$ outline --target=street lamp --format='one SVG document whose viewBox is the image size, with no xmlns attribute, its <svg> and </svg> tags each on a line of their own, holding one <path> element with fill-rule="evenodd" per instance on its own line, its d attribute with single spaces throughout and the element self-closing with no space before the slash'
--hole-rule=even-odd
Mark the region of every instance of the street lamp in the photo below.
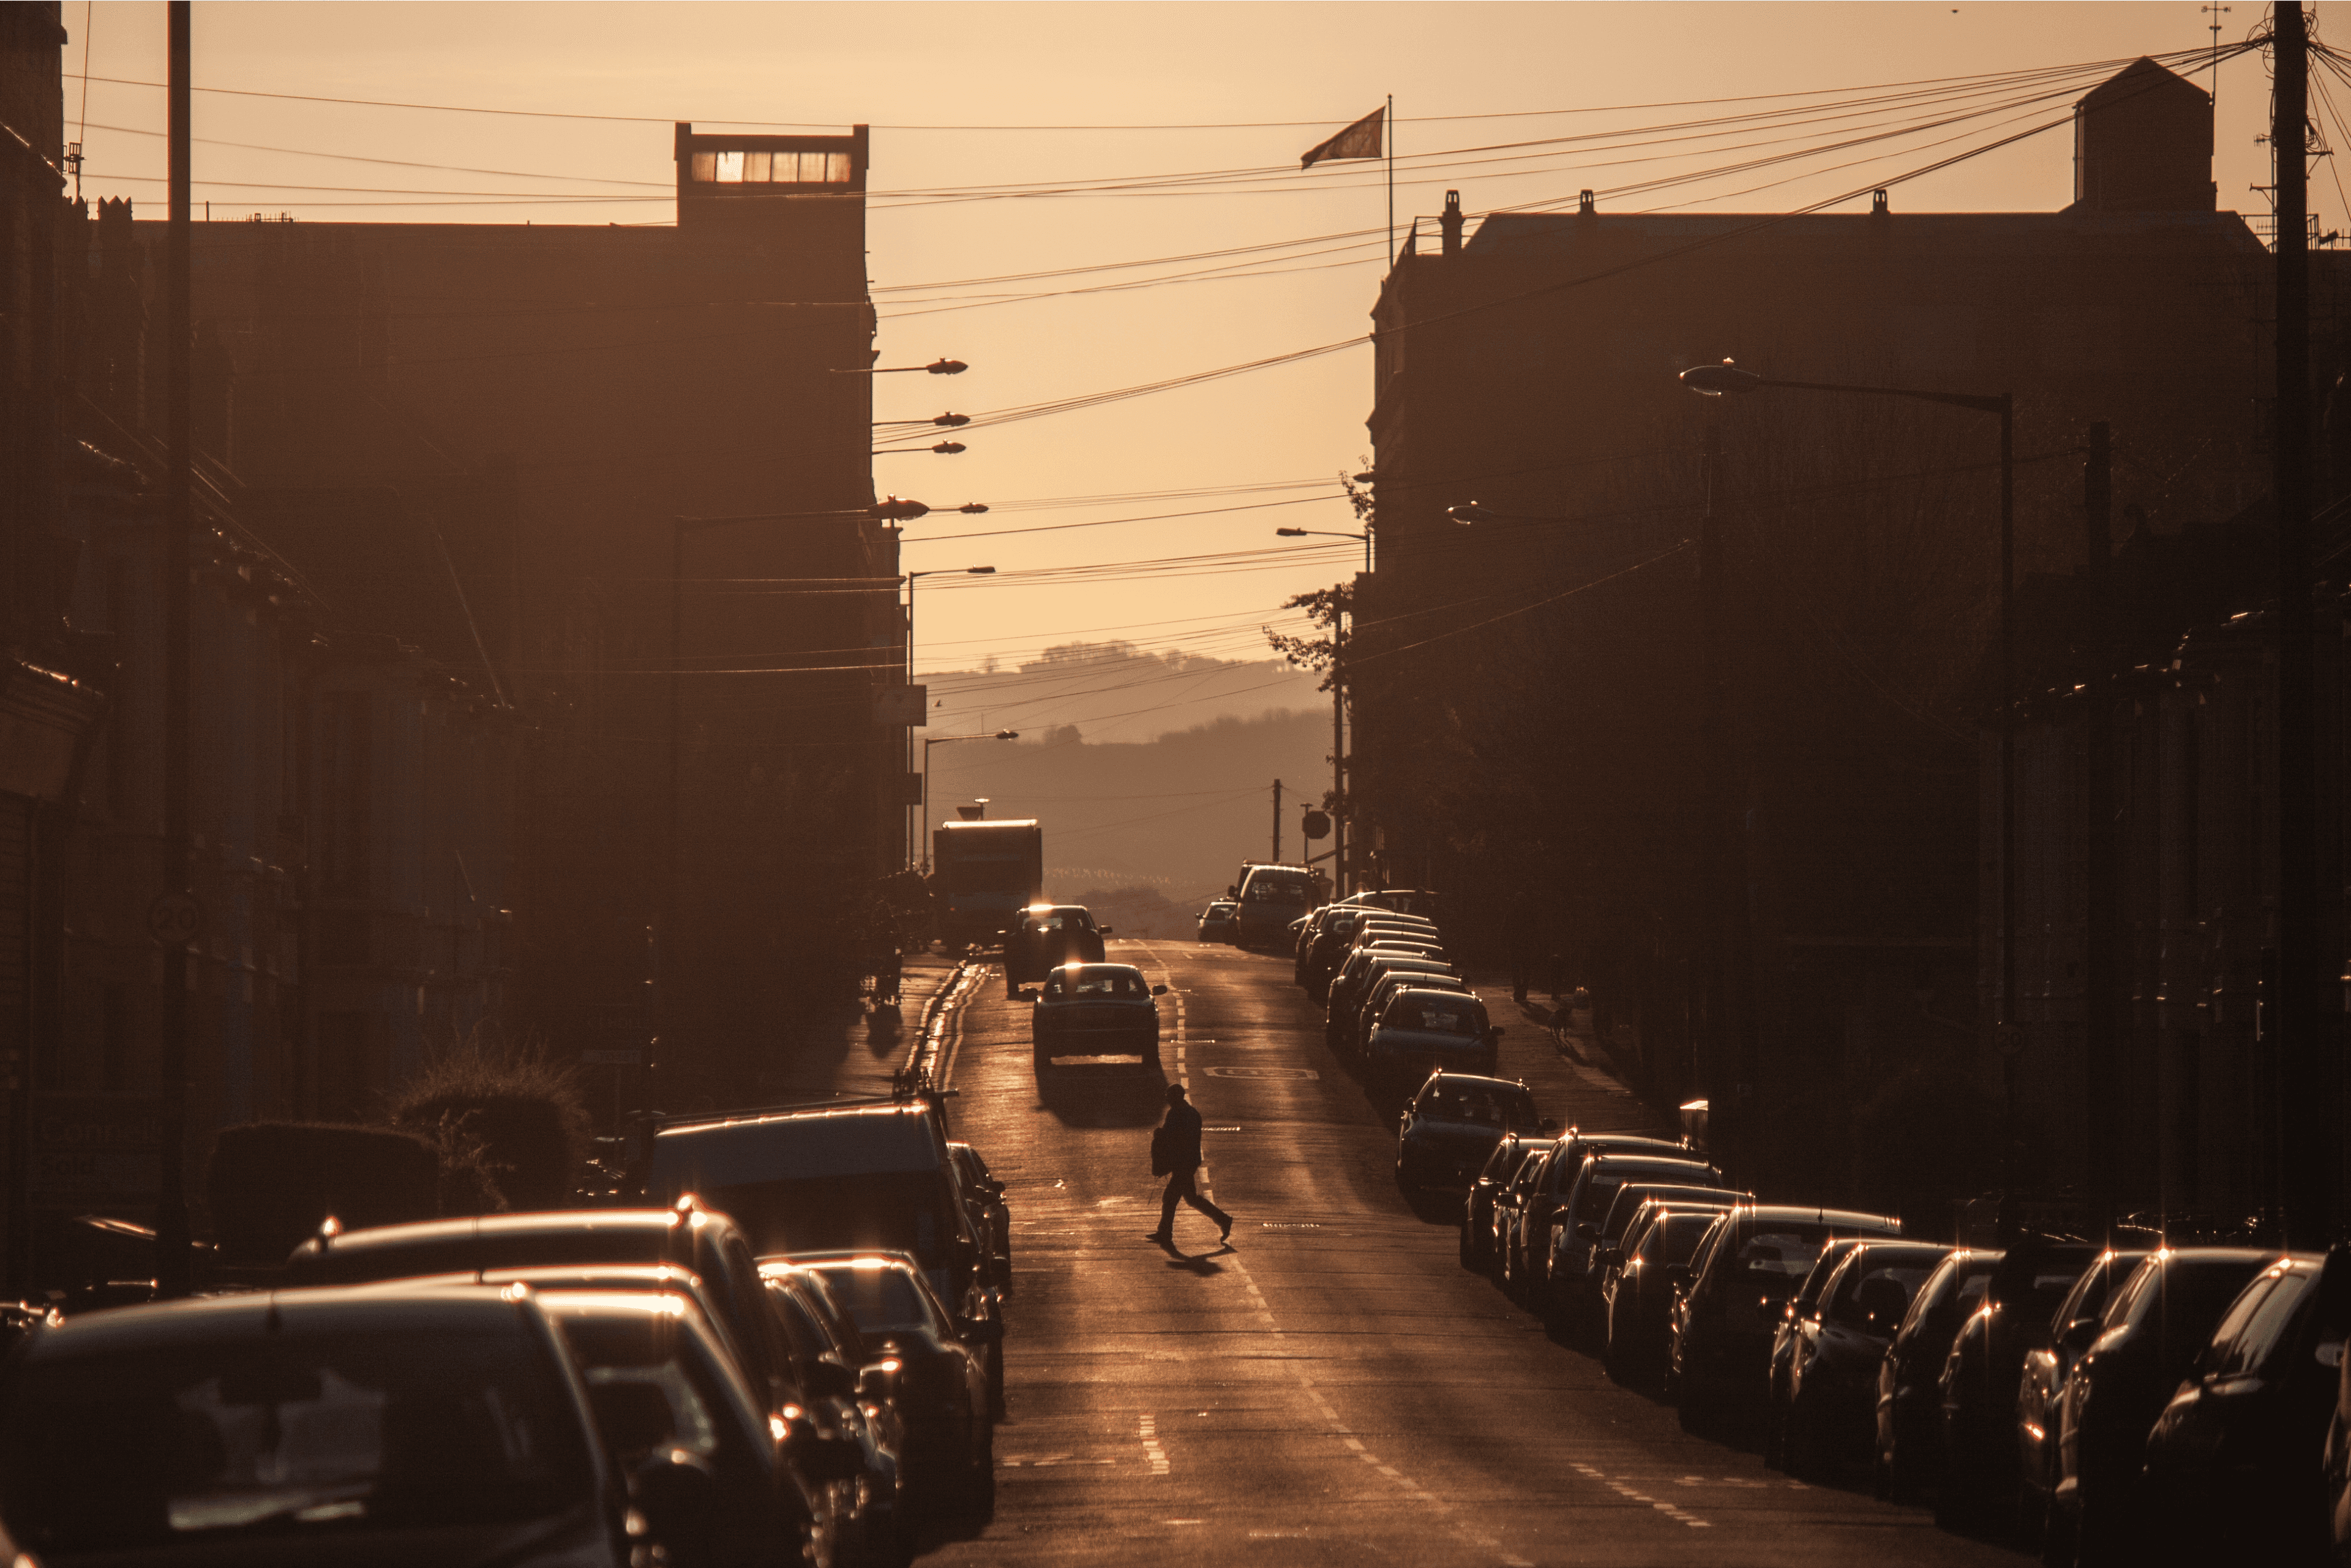
<svg viewBox="0 0 2351 1568">
<path fill-rule="evenodd" d="M 939 443 L 928 447 L 874 449 L 868 454 L 872 456 L 926 452 L 940 455 L 960 455 L 967 449 L 964 444 L 950 441 Z"/>
<path fill-rule="evenodd" d="M 977 734 L 923 738 L 923 748 L 921 821 L 927 822 L 928 819 L 928 789 L 931 773 L 928 750 L 935 745 L 961 741 L 980 740 L 1014 740 L 1019 738 L 1019 731 L 1005 729 L 987 734 Z M 922 873 L 927 876 L 931 870 L 930 841 L 926 833 L 923 839 Z"/>
<path fill-rule="evenodd" d="M 1762 376 L 1727 359 L 1717 364 L 1696 365 L 1678 373 L 1682 383 L 1701 395 L 1715 397 L 1781 390 L 1895 398 L 1952 406 L 1996 416 L 1999 422 L 2000 468 L 2000 633 L 1999 684 L 2001 759 L 2001 983 L 1996 1038 L 2003 1058 L 2008 1130 L 2003 1141 L 2003 1164 L 2012 1159 L 2017 1074 L 2015 1064 L 2015 942 L 2013 664 L 2015 629 L 2013 588 L 2014 526 L 2013 394 L 1971 394 L 1868 385 L 1800 382 Z M 1711 470 L 1719 464 L 1719 435 L 1713 435 L 1701 576 L 1714 576 L 1719 559 L 1714 509 L 1717 481 Z"/>
<path fill-rule="evenodd" d="M 875 421 L 871 423 L 876 428 L 899 425 L 928 424 L 943 428 L 956 428 L 970 423 L 969 416 L 950 412 L 927 419 L 913 419 Z"/>
<path fill-rule="evenodd" d="M 935 569 L 905 573 L 903 577 L 906 586 L 905 616 L 905 684 L 910 687 L 914 685 L 914 587 L 920 578 L 930 575 L 994 575 L 997 570 L 992 564 L 957 569 Z M 911 727 L 907 733 L 906 765 L 911 771 L 914 761 L 914 738 Z M 925 758 L 925 799 L 920 808 L 926 812 L 927 765 Z M 914 852 L 912 834 L 919 826 L 911 825 L 908 850 L 910 861 Z"/>
<path fill-rule="evenodd" d="M 1287 527 L 1278 528 L 1275 531 L 1279 537 L 1292 538 L 1313 537 L 1330 537 L 1358 540 L 1364 545 L 1364 571 L 1368 573 L 1373 570 L 1373 531 L 1367 524 L 1365 530 L 1360 533 L 1334 530 L 1318 530 Z"/>
<path fill-rule="evenodd" d="M 959 374 L 968 368 L 965 362 L 943 358 L 926 365 L 894 367 L 832 368 L 830 373 L 843 374 L 926 373 L 936 375 L 951 375 Z"/>
</svg>

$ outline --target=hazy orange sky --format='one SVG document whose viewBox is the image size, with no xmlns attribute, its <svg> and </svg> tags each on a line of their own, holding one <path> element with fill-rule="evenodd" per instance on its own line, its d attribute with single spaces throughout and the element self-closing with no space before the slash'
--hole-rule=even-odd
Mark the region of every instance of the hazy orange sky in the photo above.
<svg viewBox="0 0 2351 1568">
<path fill-rule="evenodd" d="M 957 357 L 973 368 L 960 378 L 883 377 L 876 417 L 978 413 L 1205 371 L 1363 335 L 1383 264 L 1384 176 L 1371 162 L 1296 170 L 1300 152 L 1395 95 L 1399 225 L 1458 189 L 1470 214 L 1710 168 L 1800 146 L 1766 129 L 1596 152 L 1556 139 L 1656 128 L 1775 105 L 1691 101 L 1853 89 L 2129 57 L 2210 43 L 2196 4 L 433 5 L 198 4 L 194 9 L 196 197 L 219 219 L 261 212 L 310 221 L 670 223 L 671 124 L 873 126 L 870 241 L 884 365 Z M 987 518 L 932 517 L 909 528 L 910 569 L 996 565 L 998 578 L 925 580 L 917 630 L 923 668 L 965 667 L 1083 636 L 1251 657 L 1281 597 L 1332 581 L 1361 559 L 1351 542 L 1277 540 L 1275 527 L 1351 528 L 1334 485 L 1023 508 L 1018 503 L 1323 481 L 1367 457 L 1371 350 L 1364 343 L 1317 359 L 969 435 L 967 454 L 877 458 L 876 486 L 946 507 L 977 498 L 997 507 Z M 127 195 L 161 215 L 163 99 L 162 81 L 163 6 L 67 2 L 67 138 L 86 141 L 85 196 Z M 1819 158 L 1611 202 L 1603 209 L 1781 211 L 1876 182 L 2064 114 L 2062 97 Z M 2070 197 L 2070 136 L 2060 129 L 1894 190 L 1896 211 L 2060 208 Z M 2216 169 L 2222 207 L 2262 211 L 2267 65 L 2256 53 L 2220 67 Z M 1268 549 L 1304 541 L 1303 552 L 1057 583 L 1019 572 Z M 1806 132 L 1825 141 L 1949 112 L 1844 105 Z M 1232 256 L 990 285 L 964 281 L 1336 237 Z M 1040 187 L 1249 171 L 1229 181 L 1057 195 Z M 2312 197 L 2325 227 L 2350 227 L 2331 162 L 2320 163 Z M 2225 43 L 2262 26 L 2264 8 L 2239 4 L 2223 20 Z M 351 98 L 521 112 L 360 107 Z M 1098 521 L 1060 532 L 948 536 Z M 1240 275 L 1154 282 L 1211 266 Z M 231 96 L 206 88 L 329 99 Z"/>
</svg>

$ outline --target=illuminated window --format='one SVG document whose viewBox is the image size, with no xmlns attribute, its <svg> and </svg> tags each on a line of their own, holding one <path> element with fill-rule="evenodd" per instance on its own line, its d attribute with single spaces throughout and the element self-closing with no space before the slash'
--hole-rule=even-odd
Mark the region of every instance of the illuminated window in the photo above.
<svg viewBox="0 0 2351 1568">
<path fill-rule="evenodd" d="M 770 181 L 771 156 L 769 152 L 753 151 L 744 154 L 745 163 L 743 177 L 744 183 L 765 183 Z"/>
<path fill-rule="evenodd" d="M 741 183 L 744 178 L 745 153 L 740 151 L 724 151 L 717 153 L 716 181 L 721 183 Z"/>
<path fill-rule="evenodd" d="M 709 183 L 715 180 L 716 153 L 709 152 L 697 152 L 691 155 L 691 178 L 697 182 Z"/>
<path fill-rule="evenodd" d="M 826 168 L 823 178 L 826 183 L 849 183 L 852 177 L 850 154 L 846 152 L 825 153 Z"/>
</svg>

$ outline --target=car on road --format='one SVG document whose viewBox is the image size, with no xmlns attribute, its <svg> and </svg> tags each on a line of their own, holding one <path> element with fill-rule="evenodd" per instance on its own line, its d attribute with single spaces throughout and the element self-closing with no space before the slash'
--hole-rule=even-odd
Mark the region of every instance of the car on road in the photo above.
<svg viewBox="0 0 2351 1568">
<path fill-rule="evenodd" d="M 1022 911 L 1019 922 L 1005 934 L 1003 966 L 1008 999 L 1019 999 L 1026 984 L 1041 981 L 1051 972 L 1070 963 L 1102 963 L 1105 956 L 1103 938 L 1113 934 L 1108 927 L 1097 927 L 1089 910 L 1080 905 L 1031 905 Z"/>
<path fill-rule="evenodd" d="M 1430 1071 L 1443 1070 L 1492 1077 L 1497 1064 L 1501 1029 L 1490 1023 L 1483 1001 L 1465 989 L 1410 987 L 1395 990 L 1368 1030 L 1364 1051 L 1366 1073 L 1376 1093 L 1390 1093 L 1408 1083 L 1423 1082 Z"/>
<path fill-rule="evenodd" d="M 1960 1327 L 1982 1304 L 2005 1252 L 1998 1249 L 1952 1249 L 1916 1293 L 1909 1310 L 1876 1368 L 1873 1482 L 1880 1496 L 1907 1499 L 1938 1484 L 1943 1459 L 1940 1376 Z"/>
<path fill-rule="evenodd" d="M 1003 1183 L 993 1176 L 979 1151 L 968 1142 L 950 1141 L 948 1146 L 976 1231 L 986 1242 L 994 1286 L 1005 1297 L 1012 1293 L 1009 1213 Z"/>
<path fill-rule="evenodd" d="M 1783 1307 L 1780 1322 L 1775 1328 L 1770 1355 L 1761 1454 L 1768 1468 L 1785 1468 L 1784 1436 L 1795 1353 L 1807 1321 L 1817 1315 L 1825 1284 L 1853 1249 L 1862 1244 L 1859 1239 L 1848 1238 L 1829 1242 L 1822 1249 L 1799 1288 Z"/>
<path fill-rule="evenodd" d="M 1804 1479 L 1832 1480 L 1871 1459 L 1881 1367 L 1918 1291 L 1937 1270 L 1949 1249 L 1940 1244 L 1873 1239 L 1852 1249 L 1824 1285 L 1817 1311 L 1797 1319 L 1788 1375 L 1787 1401 L 1781 1435 L 1781 1455 L 1789 1472 Z"/>
<path fill-rule="evenodd" d="M 1557 1124 L 1541 1115 L 1530 1089 L 1521 1082 L 1440 1071 L 1431 1073 L 1405 1109 L 1400 1119 L 1395 1171 L 1398 1186 L 1410 1197 L 1431 1189 L 1466 1192 L 1499 1139 L 1508 1134 L 1552 1131 Z"/>
<path fill-rule="evenodd" d="M 1743 1204 L 1720 1215 L 1693 1260 L 1691 1283 L 1675 1301 L 1667 1375 L 1684 1427 L 1699 1430 L 1730 1409 L 1760 1405 L 1767 1396 L 1770 1347 L 1785 1303 L 1806 1277 L 1823 1246 L 1843 1237 L 1899 1239 L 1900 1221 L 1893 1217 L 1809 1206 Z"/>
<path fill-rule="evenodd" d="M 1197 941 L 1204 944 L 1234 945 L 1238 936 L 1238 903 L 1228 900 L 1211 901 L 1198 916 Z"/>
<path fill-rule="evenodd" d="M 1724 1204 L 1654 1200 L 1645 1205 L 1627 1230 L 1625 1241 L 1604 1275 L 1602 1291 L 1605 1315 L 1604 1369 L 1612 1379 L 1629 1385 L 1648 1387 L 1664 1369 L 1670 1338 L 1670 1311 L 1674 1291 L 1688 1280 L 1688 1263 L 1720 1210 L 1737 1198 L 1728 1194 Z"/>
<path fill-rule="evenodd" d="M 1167 988 L 1148 983 L 1141 969 L 1130 965 L 1097 964 L 1071 965 L 1047 975 L 1037 997 L 1031 1017 L 1032 1051 L 1036 1071 L 1044 1072 L 1056 1056 L 1137 1055 L 1148 1071 L 1159 1069 L 1161 1022 L 1156 999 Z"/>
<path fill-rule="evenodd" d="M 2057 1430 L 2059 1404 L 2065 1383 L 2077 1361 L 2102 1333 L 2101 1320 L 2105 1305 L 2147 1255 L 2145 1249 L 2124 1249 L 2105 1250 L 2085 1268 L 2043 1328 L 2027 1331 L 2027 1346 L 2020 1371 L 2014 1417 L 2018 1483 L 2017 1524 L 2027 1543 L 2037 1542 L 2043 1532 L 2057 1476 Z"/>
<path fill-rule="evenodd" d="M 1510 1133 L 1499 1139 L 1466 1195 L 1460 1255 L 1464 1267 L 1489 1275 L 1493 1270 L 1493 1223 L 1496 1200 L 1524 1163 L 1551 1145 L 1551 1138 Z"/>
<path fill-rule="evenodd" d="M 1357 1031 L 1363 1005 L 1382 978 L 1391 972 L 1434 975 L 1459 978 L 1445 960 L 1379 950 L 1359 950 L 1352 954 L 1329 989 L 1325 1030 L 1326 1045 L 1343 1061 L 1353 1063 L 1360 1056 L 1361 1038 Z"/>
<path fill-rule="evenodd" d="M 801 1270 L 814 1275 L 854 1322 L 865 1348 L 897 1361 L 896 1385 L 906 1429 L 904 1458 L 911 1489 L 935 1507 L 983 1521 L 993 1514 L 995 1499 L 994 1416 L 985 1345 L 1000 1340 L 1000 1321 L 956 1319 L 912 1258 L 901 1253 L 829 1252 L 762 1260 L 763 1270 Z"/>
<path fill-rule="evenodd" d="M 1563 1138 L 1545 1157 L 1524 1203 L 1510 1216 L 1512 1229 L 1502 1253 L 1505 1289 L 1539 1309 L 1542 1301 L 1537 1291 L 1548 1257 L 1555 1213 L 1572 1191 L 1587 1158 L 1604 1153 L 1647 1154 L 1666 1158 L 1686 1158 L 1691 1151 L 1677 1142 L 1638 1134 L 1589 1134 L 1578 1132 Z"/>
<path fill-rule="evenodd" d="M 2020 1379 L 2028 1348 L 2099 1251 L 2093 1244 L 2026 1235 L 2011 1245 L 1986 1288 L 1984 1304 L 1962 1323 L 1938 1379 L 1944 1464 L 1936 1490 L 1937 1520 L 1948 1528 L 1969 1529 L 1989 1521 L 2008 1521 L 2015 1513 L 2019 1451 L 2015 1424 Z"/>
<path fill-rule="evenodd" d="M 2126 1556 L 2144 1538 L 2148 1500 L 2144 1475 L 2149 1434 L 2170 1396 L 2191 1370 L 2220 1319 L 2246 1285 L 2278 1257 L 2274 1251 L 2242 1248 L 2191 1247 L 2160 1249 L 2147 1256 L 2105 1305 L 2099 1335 L 2075 1364 L 2058 1405 L 2056 1479 L 2046 1531 L 2051 1551 L 2069 1561 L 2109 1561 Z"/>
<path fill-rule="evenodd" d="M 666 1466 L 627 1476 L 598 1432 L 589 1385 L 532 1291 L 462 1289 L 394 1292 L 323 1289 L 240 1294 L 94 1312 L 34 1335 L 15 1353 L 0 1391 L 0 1511 L 19 1547 L 43 1562 L 290 1568 L 323 1562 L 362 1568 L 427 1563 L 496 1563 L 520 1568 L 628 1568 L 636 1549 L 664 1546 L 693 1525 Z M 632 1510 L 652 1535 L 632 1537 Z"/>
<path fill-rule="evenodd" d="M 1565 1197 L 1554 1209 L 1541 1238 L 1529 1237 L 1529 1285 L 1550 1329 L 1560 1333 L 1576 1333 L 1596 1326 L 1599 1277 L 1595 1262 L 1605 1242 L 1604 1218 L 1619 1194 L 1628 1186 L 1720 1190 L 1728 1186 L 1718 1168 L 1687 1150 L 1669 1155 L 1643 1151 L 1587 1155 Z"/>
<path fill-rule="evenodd" d="M 1230 894 L 1238 904 L 1236 945 L 1247 949 L 1273 948 L 1290 937 L 1290 926 L 1326 899 L 1327 881 L 1311 868 L 1294 865 L 1249 864 Z"/>
</svg>

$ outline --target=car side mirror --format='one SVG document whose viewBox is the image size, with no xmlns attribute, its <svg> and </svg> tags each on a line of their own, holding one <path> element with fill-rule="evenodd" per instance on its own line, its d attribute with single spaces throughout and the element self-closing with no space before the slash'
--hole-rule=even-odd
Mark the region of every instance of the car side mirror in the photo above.
<svg viewBox="0 0 2351 1568">
<path fill-rule="evenodd" d="M 1151 988 L 1151 994 L 1154 998 L 1167 994 L 1168 988 L 1165 984 L 1155 985 Z"/>
<path fill-rule="evenodd" d="M 1594 1267 L 1603 1270 L 1622 1266 L 1624 1260 L 1621 1249 L 1611 1246 L 1604 1246 L 1596 1249 L 1594 1257 Z"/>
<path fill-rule="evenodd" d="M 1004 1336 L 1004 1325 L 1000 1320 L 992 1318 L 963 1318 L 957 1320 L 958 1336 L 969 1344 L 992 1344 L 1001 1343 Z"/>
<path fill-rule="evenodd" d="M 2068 1349 L 2076 1352 L 2085 1349 L 2097 1338 L 2099 1319 L 2083 1318 L 2070 1321 L 2060 1338 L 2060 1343 Z"/>
<path fill-rule="evenodd" d="M 1097 936 L 1107 936 L 1113 935 L 1113 929 L 1106 925 L 1097 927 Z"/>
<path fill-rule="evenodd" d="M 1579 1240 L 1596 1241 L 1600 1233 L 1595 1226 L 1588 1222 L 1577 1224 L 1575 1233 Z"/>
<path fill-rule="evenodd" d="M 2339 1370 L 2344 1361 L 2345 1341 L 2333 1340 L 2321 1343 L 2315 1347 L 2314 1357 L 2320 1365 L 2330 1370 Z"/>
</svg>

